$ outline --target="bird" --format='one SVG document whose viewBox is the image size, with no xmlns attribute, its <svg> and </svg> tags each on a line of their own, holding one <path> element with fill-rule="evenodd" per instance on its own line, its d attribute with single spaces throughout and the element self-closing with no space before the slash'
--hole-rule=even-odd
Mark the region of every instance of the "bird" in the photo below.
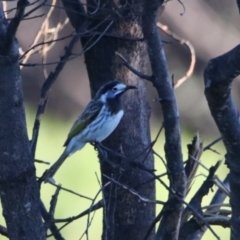
<svg viewBox="0 0 240 240">
<path fill-rule="evenodd" d="M 75 152 L 80 150 L 84 147 L 86 143 L 100 143 L 110 135 L 116 128 L 119 124 L 124 114 L 124 112 L 121 101 L 121 97 L 127 90 L 134 89 L 138 89 L 132 85 L 127 85 L 123 83 L 118 80 L 114 80 L 106 83 L 98 90 L 95 96 L 88 104 L 80 115 L 74 123 L 72 127 L 64 144 L 65 149 L 57 161 L 47 170 L 44 173 L 40 179 L 40 182 L 54 182 L 53 177 L 58 170 L 66 159 Z"/>
</svg>

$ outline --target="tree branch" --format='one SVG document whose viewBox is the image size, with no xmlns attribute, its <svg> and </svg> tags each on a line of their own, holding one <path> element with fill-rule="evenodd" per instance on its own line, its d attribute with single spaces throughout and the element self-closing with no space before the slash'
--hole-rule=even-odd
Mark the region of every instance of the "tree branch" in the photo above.
<svg viewBox="0 0 240 240">
<path fill-rule="evenodd" d="M 6 227 L 5 229 L 5 227 L 0 225 L 0 235 L 2 235 L 6 237 L 9 237 L 8 232 Z"/>
<path fill-rule="evenodd" d="M 193 137 L 192 143 L 187 145 L 188 149 L 188 160 L 186 161 L 185 170 L 187 178 L 187 184 L 186 191 L 186 195 L 188 194 L 191 188 L 192 183 L 198 168 L 200 160 L 203 150 L 203 144 L 198 133 Z"/>
<path fill-rule="evenodd" d="M 16 13 L 14 17 L 9 24 L 7 30 L 4 41 L 6 50 L 6 54 L 9 51 L 15 38 L 16 33 L 19 25 L 24 15 L 25 8 L 28 4 L 28 0 L 19 0 L 17 4 L 17 8 Z"/>
<path fill-rule="evenodd" d="M 123 55 L 118 52 L 114 53 L 124 62 L 124 66 L 125 66 L 131 71 L 139 77 L 146 80 L 152 81 L 152 76 L 146 75 L 138 71 L 131 66 Z"/>
<path fill-rule="evenodd" d="M 41 96 L 36 114 L 33 130 L 31 144 L 31 153 L 34 158 L 37 144 L 38 136 L 40 125 L 40 118 L 42 114 L 44 114 L 48 99 L 48 93 L 60 73 L 68 60 L 72 54 L 72 50 L 78 40 L 78 36 L 76 34 L 71 40 L 69 44 L 65 49 L 65 54 L 59 59 L 61 60 L 57 65 L 54 71 L 50 73 L 48 77 L 45 81 L 42 87 L 41 92 Z"/>
<path fill-rule="evenodd" d="M 27 239 L 44 240 L 45 236 L 39 206 L 40 199 L 38 186 L 36 181 L 36 177 L 34 163 L 31 157 L 29 139 L 28 141 L 25 115 L 25 111 L 23 102 L 22 81 L 19 67 L 18 56 L 18 46 L 16 41 L 14 41 L 14 35 L 21 18 L 22 12 L 25 7 L 25 1 L 19 1 L 18 10 L 11 26 L 7 29 L 6 20 L 2 8 L 2 1 L 0 4 L 0 75 L 1 82 L 0 87 L 0 112 L 5 114 L 0 114 L 1 131 L 0 132 L 0 189 L 1 200 L 3 211 L 3 215 L 5 219 L 9 237 L 9 239 Z M 10 42 L 5 42 L 8 37 Z"/>
<path fill-rule="evenodd" d="M 215 166 L 210 168 L 208 177 L 207 178 L 204 182 L 191 200 L 189 204 L 192 208 L 194 208 L 202 217 L 203 215 L 201 207 L 201 203 L 204 196 L 208 194 L 209 190 L 213 187 L 214 183 L 213 178 L 219 166 L 220 162 L 219 160 Z M 190 210 L 188 206 L 184 211 L 182 215 L 182 224 L 184 224 L 186 222 L 190 215 L 191 211 L 191 208 Z"/>
<path fill-rule="evenodd" d="M 175 33 L 170 30 L 167 25 L 164 25 L 159 22 L 158 21 L 157 25 L 159 28 L 174 39 L 178 41 L 180 44 L 184 45 L 189 49 L 191 56 L 191 60 L 189 68 L 185 75 L 179 79 L 178 79 L 174 85 L 174 87 L 175 89 L 181 86 L 186 80 L 190 78 L 193 73 L 195 67 L 196 61 L 196 57 L 195 50 L 193 46 L 190 41 L 184 39 L 180 37 Z M 185 11 L 185 9 L 183 4 L 179 1 L 182 5 L 184 9 L 184 13 Z"/>
<path fill-rule="evenodd" d="M 206 232 L 207 228 L 206 224 L 205 226 L 198 221 L 197 221 L 195 217 L 193 217 L 187 222 L 186 222 L 181 230 L 181 233 L 179 238 L 184 240 L 186 239 L 186 235 L 192 239 L 194 240 L 198 240 L 202 239 L 203 234 Z M 212 214 L 214 210 L 217 214 L 219 214 L 220 206 L 221 208 L 222 204 L 226 197 L 227 196 L 225 192 L 224 192 L 220 189 L 218 189 L 211 202 L 209 206 L 206 207 L 207 209 L 204 215 L 208 215 L 208 211 L 211 211 Z M 228 177 L 224 180 L 224 184 L 228 185 Z M 204 221 L 209 224 L 213 224 L 209 221 L 208 221 L 204 216 Z M 218 215 L 214 215 L 214 217 L 218 217 Z M 229 225 L 229 220 L 228 223 Z"/>
<path fill-rule="evenodd" d="M 183 164 L 181 148 L 181 141 L 179 115 L 172 85 L 169 79 L 165 54 L 156 24 L 156 16 L 159 6 L 164 1 L 152 0 L 153 1 L 144 0 L 144 8 L 142 24 L 144 37 L 146 40 L 148 48 L 148 52 L 153 74 L 153 85 L 155 86 L 159 96 L 159 100 L 161 104 L 164 119 L 165 135 L 165 150 L 171 188 L 175 190 L 182 199 L 178 199 L 174 194 L 169 193 L 168 206 L 172 206 L 164 214 L 157 233 L 158 238 L 161 239 L 176 240 L 178 237 L 181 216 L 183 208 L 183 200 L 185 196 L 186 186 L 186 178 Z"/>
<path fill-rule="evenodd" d="M 215 216 L 213 217 L 206 217 L 203 219 L 207 222 L 209 223 L 207 224 L 221 226 L 225 228 L 228 227 L 230 227 L 230 218 L 225 216 Z"/>
<path fill-rule="evenodd" d="M 212 115 L 222 136 L 224 145 L 225 145 L 227 151 L 226 158 L 226 163 L 230 170 L 229 177 L 229 182 L 231 191 L 230 196 L 230 202 L 232 207 L 231 228 L 231 239 L 233 240 L 240 239 L 240 222 L 239 218 L 240 214 L 240 204 L 239 206 L 240 198 L 240 183 L 239 179 L 240 171 L 240 129 L 239 114 L 236 108 L 230 93 L 231 93 L 232 82 L 235 77 L 239 75 L 240 71 L 240 44 L 230 51 L 223 55 L 209 61 L 208 65 L 206 66 L 204 74 L 205 90 L 205 95 Z"/>
<path fill-rule="evenodd" d="M 51 230 L 52 234 L 56 240 L 65 240 L 61 235 L 60 231 L 57 227 L 54 222 L 54 220 L 51 215 L 51 214 L 48 213 L 42 201 L 41 200 L 40 207 L 41 213 L 46 225 L 46 231 L 49 228 Z"/>
</svg>

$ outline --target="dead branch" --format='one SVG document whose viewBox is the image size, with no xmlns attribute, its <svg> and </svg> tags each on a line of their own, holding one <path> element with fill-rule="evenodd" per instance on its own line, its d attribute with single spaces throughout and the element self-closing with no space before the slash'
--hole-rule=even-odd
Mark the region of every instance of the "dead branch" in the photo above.
<svg viewBox="0 0 240 240">
<path fill-rule="evenodd" d="M 54 217 L 54 215 L 58 199 L 59 194 L 61 189 L 61 185 L 58 185 L 53 196 L 52 197 L 50 204 L 49 214 L 53 217 Z"/>
<path fill-rule="evenodd" d="M 188 194 L 191 188 L 192 182 L 196 174 L 199 164 L 200 158 L 202 154 L 203 150 L 203 144 L 201 141 L 199 134 L 197 133 L 195 137 L 193 138 L 192 143 L 188 145 L 188 160 L 186 161 L 185 170 L 188 181 L 187 184 L 186 195 Z"/>
<path fill-rule="evenodd" d="M 240 172 L 240 130 L 239 113 L 235 106 L 234 102 L 231 96 L 231 88 L 233 79 L 240 74 L 240 44 L 228 52 L 214 59 L 210 60 L 204 71 L 205 94 L 211 113 L 222 136 L 224 145 L 225 145 L 227 151 L 226 158 L 226 163 L 230 170 L 229 177 L 229 182 L 231 191 L 230 196 L 230 200 L 232 207 L 231 230 L 231 239 L 235 240 L 240 238 L 240 224 L 239 220 L 240 212 L 240 192 L 239 190 L 240 186 L 239 178 Z M 231 125 L 229 122 L 231 119 Z"/>
<path fill-rule="evenodd" d="M 151 81 L 152 80 L 152 76 L 146 75 L 138 71 L 131 66 L 126 59 L 126 57 L 125 59 L 123 55 L 118 52 L 114 53 L 124 62 L 124 66 L 125 66 L 131 71 L 139 77 L 143 79 Z"/>
<path fill-rule="evenodd" d="M 117 185 L 122 187 L 123 189 L 127 190 L 131 193 L 139 198 L 139 200 L 140 200 L 147 203 L 151 203 L 164 205 L 165 203 L 165 202 L 157 200 L 151 200 L 147 198 L 142 196 L 137 192 L 133 189 L 123 184 L 122 184 L 114 179 L 108 176 L 107 176 L 104 174 L 103 176 L 107 178 L 109 180 Z"/>
<path fill-rule="evenodd" d="M 152 82 L 158 93 L 159 99 L 162 109 L 164 119 L 165 137 L 165 149 L 167 164 L 169 172 L 170 185 L 174 192 L 178 192 L 178 197 L 170 191 L 167 205 L 171 205 L 171 208 L 164 214 L 156 234 L 156 238 L 163 239 L 173 240 L 177 239 L 180 225 L 180 221 L 183 208 L 183 200 L 185 196 L 186 188 L 186 178 L 182 158 L 180 125 L 179 118 L 179 114 L 174 94 L 174 90 L 169 79 L 166 59 L 160 36 L 157 30 L 156 19 L 156 15 L 162 1 L 155 0 L 149 1 L 145 0 L 143 5 L 144 9 L 143 11 L 142 28 L 147 45 L 149 58 L 151 64 L 153 75 Z"/>
<path fill-rule="evenodd" d="M 95 211 L 103 207 L 103 201 L 101 200 L 99 201 L 95 204 L 81 213 L 75 216 L 61 219 L 54 219 L 54 222 L 57 223 L 62 223 L 64 222 L 69 223 L 82 217 L 87 215 L 88 213 L 89 215 L 89 212 Z"/>
<path fill-rule="evenodd" d="M 169 35 L 176 40 L 181 44 L 186 46 L 189 50 L 191 55 L 191 60 L 189 68 L 185 75 L 181 78 L 177 80 L 177 81 L 174 85 L 174 87 L 175 89 L 181 86 L 186 80 L 190 78 L 193 73 L 195 67 L 196 59 L 195 49 L 194 48 L 190 42 L 190 41 L 184 39 L 180 37 L 176 34 L 173 31 L 169 30 L 168 26 L 164 25 L 159 22 L 158 21 L 157 25 L 162 31 Z M 184 10 L 185 12 L 185 9 Z"/>
<path fill-rule="evenodd" d="M 2 235 L 6 237 L 9 237 L 8 232 L 6 227 L 5 229 L 5 227 L 0 225 L 0 235 Z"/>
<path fill-rule="evenodd" d="M 70 56 L 71 56 L 72 50 L 78 40 L 78 36 L 74 36 L 76 37 L 73 37 L 69 44 L 65 49 L 65 54 L 59 59 L 61 60 L 56 67 L 54 71 L 50 73 L 48 77 L 45 81 L 42 87 L 40 100 L 36 114 L 33 130 L 31 144 L 31 149 L 32 155 L 34 158 L 35 154 L 38 137 L 39 130 L 40 126 L 40 118 L 43 113 L 44 115 L 45 110 L 48 100 L 48 93 L 50 89 L 56 80 L 58 76 L 62 70 Z"/>
<path fill-rule="evenodd" d="M 189 227 L 191 227 L 191 232 L 193 228 L 187 221 L 191 214 L 193 209 L 197 212 L 200 217 L 201 218 L 197 218 L 197 223 L 202 226 L 204 226 L 204 224 L 207 224 L 207 226 L 212 232 L 217 239 L 218 237 L 208 224 L 204 219 L 202 210 L 201 205 L 202 200 L 204 196 L 208 194 L 209 190 L 213 187 L 214 183 L 213 179 L 215 174 L 215 173 L 219 167 L 220 163 L 220 160 L 215 166 L 210 168 L 208 177 L 207 178 L 199 189 L 191 200 L 188 205 L 183 212 L 181 224 L 182 225 L 180 233 L 180 239 L 183 239 L 186 235 L 189 231 L 190 233 Z M 195 213 L 192 214 L 195 215 Z"/>
<path fill-rule="evenodd" d="M 49 228 L 52 233 L 52 234 L 56 240 L 65 240 L 61 235 L 61 234 L 54 222 L 53 218 L 52 218 L 51 214 L 48 213 L 42 201 L 40 203 L 40 208 L 42 216 L 45 222 L 45 227 L 47 232 L 48 228 Z"/>
</svg>

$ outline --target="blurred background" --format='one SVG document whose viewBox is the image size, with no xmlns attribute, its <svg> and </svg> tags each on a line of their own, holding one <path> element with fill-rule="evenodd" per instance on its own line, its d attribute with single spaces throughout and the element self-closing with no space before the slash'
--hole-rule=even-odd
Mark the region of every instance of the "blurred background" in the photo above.
<svg viewBox="0 0 240 240">
<path fill-rule="evenodd" d="M 182 1 L 185 10 L 178 0 L 168 1 L 158 20 L 181 38 L 189 41 L 195 50 L 196 64 L 192 75 L 175 91 L 181 118 L 183 143 L 182 147 L 185 160 L 187 156 L 187 145 L 198 131 L 205 146 L 215 139 L 219 137 L 219 133 L 210 114 L 204 95 L 203 70 L 209 60 L 226 52 L 239 44 L 240 34 L 239 27 L 240 21 L 238 8 L 235 1 L 213 0 L 202 0 Z M 62 146 L 73 122 L 90 99 L 90 94 L 88 78 L 84 61 L 84 57 L 81 53 L 81 46 L 79 42 L 73 52 L 77 56 L 67 63 L 51 90 L 48 105 L 45 113 L 41 119 L 41 125 L 36 158 L 53 163 L 57 159 L 63 150 Z M 25 98 L 28 132 L 31 139 L 33 125 L 42 85 L 49 73 L 53 71 L 59 58 L 64 52 L 64 47 L 68 45 L 70 37 L 49 46 L 47 54 L 41 49 L 36 48 L 36 53 L 30 56 L 24 63 L 30 65 L 22 67 L 22 74 Z M 22 52 L 28 51 L 37 34 L 41 33 L 38 42 L 46 41 L 50 37 L 61 38 L 73 33 L 73 29 L 66 19 L 65 13 L 60 1 L 48 1 L 46 5 L 33 13 L 34 18 L 22 21 L 17 36 Z M 57 173 L 55 180 L 63 186 L 83 195 L 93 199 L 100 188 L 99 182 L 100 176 L 97 154 L 90 145 L 73 155 Z M 163 40 L 169 67 L 169 75 L 174 77 L 176 81 L 185 75 L 190 65 L 191 57 L 189 49 L 162 31 L 159 31 Z M 93 201 L 61 190 L 55 215 L 57 219 L 70 217 L 78 214 L 91 206 Z M 154 138 L 162 123 L 160 106 L 156 99 L 157 95 L 151 84 L 147 84 L 149 99 L 152 110 L 151 124 L 152 138 Z M 221 142 L 213 147 L 220 153 L 207 152 L 202 155 L 202 162 L 208 167 L 214 165 L 218 159 L 223 161 L 218 173 L 222 180 L 228 172 L 224 164 L 225 150 Z M 68 225 L 62 232 L 65 239 L 80 239 L 87 226 L 87 218 L 85 217 Z M 98 210 L 90 218 L 94 217 L 89 232 L 90 239 L 101 240 L 102 211 Z M 46 184 L 42 188 L 41 194 L 47 207 L 55 190 L 54 186 Z M 193 195 L 204 180 L 208 172 L 202 168 L 199 168 L 199 176 L 195 181 L 188 199 Z M 240 85 L 238 79 L 233 83 L 233 96 L 238 106 Z M 161 185 L 157 185 L 157 199 L 164 201 L 167 197 L 167 193 Z M 13 17 L 16 1 L 7 3 L 6 9 L 8 18 Z M 164 157 L 163 147 L 164 141 L 163 134 L 155 146 L 155 150 Z M 224 239 L 229 239 L 229 230 L 218 227 L 216 232 Z M 50 19 L 43 29 L 42 25 L 51 5 L 55 5 Z M 47 167 L 47 165 L 36 163 L 37 175 L 40 176 Z M 162 174 L 165 170 L 159 159 L 156 159 L 156 170 Z M 214 192 L 204 198 L 204 205 L 208 204 Z M 215 239 L 211 233 L 207 232 L 204 239 Z M 0 216 L 0 225 L 5 221 Z M 102 199 L 100 194 L 96 201 Z M 160 205 L 156 211 L 160 211 Z M 214 187 L 213 192 L 218 188 Z M 82 239 L 87 239 L 84 235 Z M 30 6 L 27 11 L 31 10 Z"/>
</svg>

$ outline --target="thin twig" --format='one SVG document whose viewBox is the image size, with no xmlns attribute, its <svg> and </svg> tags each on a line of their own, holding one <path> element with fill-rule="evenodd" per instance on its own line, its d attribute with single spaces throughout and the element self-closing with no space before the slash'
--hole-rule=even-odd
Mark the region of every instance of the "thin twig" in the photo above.
<svg viewBox="0 0 240 240">
<path fill-rule="evenodd" d="M 72 50 L 78 40 L 78 36 L 74 36 L 76 37 L 73 37 L 69 44 L 65 49 L 65 54 L 61 57 L 61 61 L 56 67 L 54 71 L 50 73 L 48 77 L 45 81 L 42 87 L 41 92 L 41 96 L 36 115 L 33 129 L 31 147 L 32 156 L 34 157 L 36 149 L 39 131 L 40 125 L 40 118 L 43 113 L 44 115 L 45 110 L 48 100 L 48 93 L 50 89 L 54 83 L 65 65 L 66 61 L 69 59 Z"/>
<path fill-rule="evenodd" d="M 61 188 L 61 184 L 60 186 L 59 184 L 55 191 L 54 195 L 52 197 L 50 204 L 49 214 L 53 217 L 54 217 L 54 215 L 55 211 L 58 198 Z"/>
<path fill-rule="evenodd" d="M 217 235 L 205 220 L 204 220 L 202 211 L 201 204 L 203 198 L 209 191 L 212 187 L 214 183 L 213 180 L 215 173 L 219 167 L 221 163 L 221 161 L 218 161 L 214 166 L 210 168 L 208 177 L 207 178 L 201 186 L 193 197 L 190 202 L 185 209 L 182 215 L 182 219 L 181 223 L 182 225 L 186 222 L 190 215 L 191 212 L 196 218 L 196 215 L 194 214 L 197 214 L 198 222 L 199 220 L 201 224 L 202 223 L 206 224 L 207 228 L 211 231 L 216 238 L 219 239 L 219 238 Z"/>
<path fill-rule="evenodd" d="M 106 176 L 108 175 L 103 174 L 103 176 L 110 180 L 112 182 L 119 186 L 120 186 L 125 189 L 127 190 L 131 193 L 139 198 L 139 200 L 140 200 L 147 203 L 151 203 L 164 205 L 165 203 L 165 202 L 158 200 L 151 200 L 147 198 L 142 196 L 133 189 L 128 187 L 129 186 L 124 185 L 110 177 Z"/>
<path fill-rule="evenodd" d="M 136 75 L 141 78 L 147 80 L 152 81 L 152 76 L 146 75 L 138 71 L 131 66 L 123 55 L 118 52 L 115 52 L 116 55 L 124 62 L 124 66 L 125 66 Z"/>
<path fill-rule="evenodd" d="M 211 232 L 216 238 L 216 239 L 220 240 L 220 239 L 213 229 L 212 228 L 203 218 L 196 210 L 196 209 L 189 204 L 185 201 L 183 200 L 181 196 L 179 196 L 179 194 L 171 188 L 167 186 L 167 185 L 164 181 L 159 178 L 158 180 L 168 191 L 169 192 L 170 192 L 175 195 L 178 200 L 183 202 L 183 204 L 185 204 L 192 212 L 192 213 L 198 220 L 203 222 Z"/>
<path fill-rule="evenodd" d="M 43 72 L 46 79 L 48 75 L 46 67 L 44 64 L 47 62 L 47 53 L 53 48 L 56 43 L 55 39 L 56 40 L 60 32 L 69 21 L 70 20 L 66 17 L 62 24 L 60 21 L 57 25 L 52 28 L 50 28 L 50 23 L 49 18 L 45 25 L 43 31 L 43 39 L 44 41 L 48 41 L 50 39 L 52 40 L 50 44 L 46 45 L 43 45 L 42 51 L 43 67 Z M 53 5 L 56 5 L 57 0 L 53 0 Z M 52 13 L 51 14 L 52 16 Z"/>
<path fill-rule="evenodd" d="M 187 178 L 187 184 L 186 195 L 190 192 L 192 183 L 194 178 L 195 178 L 196 173 L 199 166 L 200 158 L 202 154 L 203 150 L 203 144 L 200 138 L 199 133 L 197 133 L 194 137 L 192 141 L 192 143 L 187 145 L 188 149 L 188 160 L 186 161 L 185 170 Z M 194 160 L 196 159 L 197 161 Z"/>
<path fill-rule="evenodd" d="M 220 137 L 218 138 L 203 148 L 203 152 L 204 151 L 211 149 L 211 147 L 222 140 L 222 137 Z"/>
<path fill-rule="evenodd" d="M 182 16 L 185 14 L 185 6 L 181 0 L 176 0 L 182 5 L 183 9 L 183 12 L 179 14 Z"/>
<path fill-rule="evenodd" d="M 201 207 L 203 208 L 201 209 L 208 209 L 209 207 L 209 209 L 217 207 L 227 207 L 231 208 L 231 205 L 226 203 L 221 203 L 219 204 L 213 204 Z"/>
<path fill-rule="evenodd" d="M 36 159 L 33 161 L 39 163 L 43 164 L 50 165 L 50 162 L 45 161 L 37 159 Z"/>
<path fill-rule="evenodd" d="M 230 196 L 231 191 L 229 186 L 230 185 L 226 184 L 219 179 L 218 176 L 215 176 L 214 178 L 214 182 L 217 187 L 228 196 L 230 197 Z"/>
<path fill-rule="evenodd" d="M 65 222 L 69 223 L 78 219 L 88 214 L 90 213 L 88 212 L 92 212 L 97 210 L 103 207 L 103 201 L 101 200 L 99 201 L 90 208 L 87 209 L 79 214 L 75 216 L 61 219 L 55 219 L 54 222 L 57 223 L 65 223 Z"/>
<path fill-rule="evenodd" d="M 157 25 L 160 29 L 182 44 L 183 45 L 187 46 L 188 50 L 189 49 L 191 56 L 191 62 L 188 70 L 186 74 L 175 83 L 174 86 L 175 89 L 181 86 L 193 73 L 195 67 L 196 59 L 195 49 L 194 48 L 190 42 L 190 41 L 184 39 L 180 37 L 176 34 L 173 31 L 169 30 L 168 26 L 164 25 L 159 22 L 158 21 Z M 185 8 L 184 11 L 185 13 Z"/>
<path fill-rule="evenodd" d="M 40 208 L 42 216 L 45 222 L 46 232 L 48 229 L 49 228 L 50 229 L 52 233 L 51 235 L 57 240 L 65 240 L 61 235 L 61 234 L 54 222 L 54 219 L 52 217 L 47 211 L 42 201 L 40 203 Z"/>
<path fill-rule="evenodd" d="M 197 159 L 195 157 L 191 156 L 192 160 L 196 161 L 197 163 L 198 164 L 204 169 L 209 172 L 209 169 L 201 162 Z M 187 161 L 183 162 L 186 163 L 186 162 Z"/>
<path fill-rule="evenodd" d="M 62 190 L 70 193 L 74 195 L 78 196 L 82 198 L 84 198 L 88 200 L 92 201 L 93 199 L 78 193 L 77 193 L 74 191 L 67 188 L 65 188 L 56 184 L 55 184 L 51 182 L 47 182 L 50 184 L 56 187 L 61 189 Z"/>
<path fill-rule="evenodd" d="M 20 68 L 24 68 L 23 67 L 27 62 L 30 57 L 33 53 L 33 50 L 35 50 L 31 48 L 35 45 L 36 45 L 42 35 L 44 29 L 46 24 L 47 24 L 52 13 L 54 9 L 54 6 L 50 8 L 49 9 L 45 18 L 40 28 L 40 29 L 35 37 L 33 42 L 30 48 L 31 49 L 29 52 L 28 50 L 26 54 L 24 54 L 24 58 L 21 63 L 20 66 Z M 47 1 L 48 0 L 44 0 L 43 3 L 39 4 L 36 8 L 38 8 L 45 4 Z M 24 17 L 28 16 L 30 14 L 26 13 Z M 35 11 L 34 9 L 29 12 L 34 11 Z"/>
<path fill-rule="evenodd" d="M 155 171 L 154 169 L 149 169 L 142 164 L 134 161 L 134 160 L 131 159 L 136 159 L 138 158 L 146 151 L 152 146 L 152 142 L 149 146 L 134 157 L 133 158 L 129 158 L 122 154 L 112 150 L 106 147 L 101 143 L 98 143 L 94 145 L 99 148 L 98 149 L 101 153 L 102 149 L 107 152 L 113 154 L 115 156 L 121 157 L 122 159 L 127 160 L 124 162 L 134 167 L 139 168 L 139 169 L 144 171 L 151 172 L 151 173 Z M 106 161 L 113 166 L 116 165 L 113 162 L 105 160 Z M 118 167 L 122 164 L 117 164 L 117 166 L 115 167 Z"/>
<path fill-rule="evenodd" d="M 28 12 L 24 14 L 23 18 L 25 18 L 37 10 L 41 7 L 45 5 L 48 0 L 43 0 L 45 1 L 41 1 L 43 2 L 41 3 L 34 8 L 32 9 Z M 35 3 L 40 1 L 38 0 L 39 1 L 35 1 Z"/>
<path fill-rule="evenodd" d="M 107 187 L 110 183 L 111 182 L 109 182 L 105 184 L 97 193 L 92 201 L 91 206 L 86 210 L 78 215 L 74 217 L 72 217 L 65 219 L 57 219 L 55 220 L 56 224 L 58 222 L 67 222 L 64 225 L 59 228 L 59 232 L 60 231 L 69 224 L 75 220 L 80 218 L 91 213 L 91 212 L 96 210 L 102 207 L 103 207 L 103 201 L 101 200 L 97 203 L 94 205 L 94 203 L 99 194 L 102 192 L 103 188 Z M 49 237 L 52 235 L 47 236 Z M 86 232 L 82 233 L 85 234 L 85 233 Z"/>
</svg>

